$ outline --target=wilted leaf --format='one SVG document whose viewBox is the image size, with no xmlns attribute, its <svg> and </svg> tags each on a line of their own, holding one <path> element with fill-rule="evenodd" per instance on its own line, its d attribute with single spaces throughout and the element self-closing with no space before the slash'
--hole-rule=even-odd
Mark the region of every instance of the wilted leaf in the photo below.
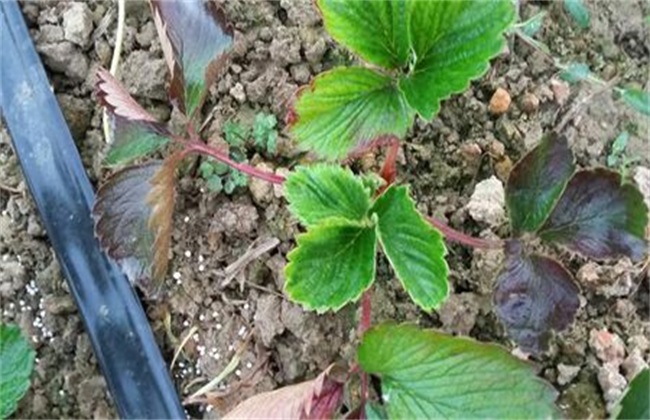
<svg viewBox="0 0 650 420">
<path fill-rule="evenodd" d="M 576 83 L 585 80 L 591 76 L 591 72 L 588 65 L 581 63 L 572 63 L 567 66 L 561 71 L 559 76 L 564 80 L 570 83 Z"/>
<path fill-rule="evenodd" d="M 214 82 L 225 65 L 227 59 L 226 50 L 231 46 L 233 39 L 233 29 L 227 22 L 223 12 L 214 1 L 194 0 L 173 1 L 163 0 L 150 0 L 154 19 L 161 42 L 162 49 L 171 75 L 170 82 L 170 96 L 187 116 L 192 117 L 202 104 L 208 87 Z"/>
<path fill-rule="evenodd" d="M 289 203 L 291 212 L 306 226 L 321 222 L 330 217 L 337 217 L 360 222 L 367 214 L 370 204 L 370 196 L 359 177 L 357 179 L 352 172 L 339 166 L 321 164 L 308 167 L 299 167 L 291 173 L 283 184 L 285 195 Z"/>
<path fill-rule="evenodd" d="M 344 369 L 335 365 L 331 365 L 315 379 L 284 387 L 277 390 L 256 395 L 244 401 L 223 417 L 225 419 L 326 419 L 333 418 L 338 411 L 342 400 L 346 375 Z"/>
<path fill-rule="evenodd" d="M 564 0 L 564 7 L 567 12 L 578 24 L 582 29 L 588 28 L 590 24 L 590 15 L 588 10 L 584 4 L 582 0 Z"/>
<path fill-rule="evenodd" d="M 620 89 L 619 92 L 623 100 L 630 106 L 637 111 L 646 115 L 650 115 L 650 94 L 645 91 L 637 89 Z"/>
<path fill-rule="evenodd" d="M 532 232 L 536 231 L 546 219 L 557 201 L 574 171 L 575 167 L 572 154 L 565 137 L 552 135 L 548 135 L 542 139 L 538 145 L 524 156 L 513 168 L 507 181 L 506 190 L 506 202 L 512 227 L 515 234 L 519 234 L 523 231 Z"/>
<path fill-rule="evenodd" d="M 536 376 L 530 366 L 512 356 L 500 346 L 484 344 L 468 339 L 455 337 L 429 330 L 422 330 L 412 325 L 383 324 L 365 332 L 358 350 L 358 360 L 364 371 L 380 377 L 382 398 L 390 418 L 403 419 L 447 418 L 548 418 L 558 416 L 558 411 L 554 404 L 556 393 L 551 386 Z"/>
<path fill-rule="evenodd" d="M 626 392 L 613 411 L 617 419 L 632 419 L 645 420 L 650 418 L 650 371 L 647 367 L 636 375 L 630 383 Z"/>
<path fill-rule="evenodd" d="M 0 324 L 0 419 L 8 418 L 16 409 L 18 403 L 27 391 L 30 384 L 30 377 L 32 373 L 35 353 L 21 333 L 19 326 Z"/>
<path fill-rule="evenodd" d="M 391 78 L 369 69 L 358 67 L 338 68 L 320 74 L 309 87 L 302 91 L 294 106 L 299 119 L 290 127 L 300 146 L 313 150 L 321 156 L 332 160 L 344 157 L 352 148 L 362 143 L 371 141 L 378 137 L 391 134 L 403 137 L 413 121 L 414 114 L 406 102 L 404 97 Z"/>
<path fill-rule="evenodd" d="M 646 251 L 645 232 L 648 221 L 647 210 L 642 195 L 634 185 L 622 182 L 622 178 L 618 173 L 604 169 L 578 171 L 569 182 L 559 201 L 542 227 L 539 233 L 543 240 L 560 242 L 568 247 L 589 257 L 598 259 L 613 258 L 625 255 L 635 260 L 641 259 Z"/>
<path fill-rule="evenodd" d="M 288 254 L 288 263 L 285 268 L 286 280 L 285 289 L 290 298 L 308 308 L 320 312 L 339 309 L 349 302 L 356 301 L 375 279 L 376 234 L 374 228 L 368 220 L 360 222 L 332 218 L 309 228 L 308 232 L 297 237 L 297 247 Z"/>
<path fill-rule="evenodd" d="M 415 108 L 422 118 L 429 120 L 438 112 L 441 100 L 446 99 L 452 94 L 464 91 L 469 85 L 470 81 L 479 77 L 489 69 L 489 60 L 501 52 L 505 44 L 503 34 L 515 17 L 512 1 L 508 0 L 478 1 L 416 1 L 411 2 L 410 27 L 411 50 L 415 53 L 414 62 L 406 75 L 400 79 L 399 85 L 410 105 Z"/>
<path fill-rule="evenodd" d="M 377 233 L 383 249 L 397 276 L 413 301 L 425 310 L 430 310 L 439 306 L 448 295 L 448 267 L 445 259 L 446 249 L 441 234 L 428 223 L 416 210 L 414 201 L 408 196 L 408 188 L 404 186 L 391 186 L 380 196 L 372 207 L 371 212 L 377 214 Z"/>
<path fill-rule="evenodd" d="M 515 245 L 519 248 L 507 257 L 506 265 L 497 277 L 494 295 L 496 313 L 507 328 L 509 336 L 525 351 L 538 353 L 546 350 L 552 330 L 561 331 L 572 323 L 579 305 L 579 290 L 568 271 L 556 261 L 546 257 L 536 255 L 526 256 L 521 254 L 520 244 Z"/>
<path fill-rule="evenodd" d="M 174 203 L 174 174 L 177 161 L 173 156 L 164 161 L 153 161 L 140 165 L 128 167 L 117 172 L 99 189 L 93 211 L 96 223 L 95 231 L 100 242 L 110 257 L 117 261 L 131 282 L 139 284 L 150 293 L 156 293 L 166 273 L 167 261 L 171 231 L 171 219 Z"/>
<path fill-rule="evenodd" d="M 168 144 L 170 134 L 167 129 L 137 103 L 117 80 L 105 69 L 101 68 L 97 72 L 98 80 L 96 86 L 97 97 L 99 102 L 104 105 L 111 118 L 111 128 L 112 134 L 111 147 L 106 158 L 106 164 L 111 165 L 123 164 L 158 150 Z"/>
</svg>

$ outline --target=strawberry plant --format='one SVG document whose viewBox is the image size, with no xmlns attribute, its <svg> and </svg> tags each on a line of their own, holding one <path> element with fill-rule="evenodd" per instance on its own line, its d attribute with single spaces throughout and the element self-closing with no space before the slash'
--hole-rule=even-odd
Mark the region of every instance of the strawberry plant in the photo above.
<svg viewBox="0 0 650 420">
<path fill-rule="evenodd" d="M 349 418 L 490 417 L 548 417 L 557 415 L 554 390 L 536 376 L 527 364 L 510 356 L 503 348 L 408 325 L 385 324 L 371 327 L 370 295 L 376 275 L 376 258 L 380 249 L 407 294 L 424 311 L 436 310 L 449 294 L 445 239 L 476 247 L 504 249 L 508 260 L 496 280 L 494 299 L 496 311 L 511 336 L 525 351 L 543 352 L 552 331 L 567 328 L 578 309 L 578 290 L 570 273 L 555 260 L 531 251 L 537 244 L 533 237 L 600 259 L 622 256 L 638 259 L 644 255 L 647 211 L 639 192 L 616 173 L 605 169 L 577 170 L 567 142 L 555 133 L 547 136 L 514 167 L 507 184 L 506 198 L 513 238 L 495 241 L 473 238 L 419 212 L 407 185 L 398 185 L 396 159 L 400 144 L 416 117 L 430 121 L 439 111 L 441 100 L 465 89 L 488 69 L 490 60 L 502 51 L 505 33 L 514 18 L 512 1 L 316 0 L 331 37 L 365 60 L 368 65 L 336 68 L 321 74 L 299 92 L 288 117 L 291 133 L 299 146 L 330 162 L 296 167 L 286 178 L 248 166 L 244 157 L 209 146 L 200 138 L 199 117 L 207 89 L 225 65 L 232 32 L 219 8 L 201 0 L 172 2 L 150 1 L 169 70 L 171 102 L 186 116 L 185 133 L 174 133 L 147 113 L 112 76 L 100 69 L 97 95 L 111 116 L 114 140 L 106 161 L 111 165 L 122 165 L 164 148 L 167 157 L 121 168 L 100 188 L 95 206 L 96 232 L 103 246 L 134 282 L 150 293 L 158 292 L 167 272 L 176 167 L 192 153 L 211 157 L 200 165 L 199 172 L 206 179 L 233 171 L 282 185 L 291 212 L 305 228 L 287 257 L 285 291 L 291 300 L 317 312 L 334 311 L 360 299 L 358 360 L 349 367 L 333 365 L 313 380 L 255 396 L 234 409 L 227 417 L 330 418 L 344 411 Z M 386 159 L 379 174 L 359 174 L 333 161 L 354 159 L 370 148 L 387 147 Z M 255 144 L 274 154 L 276 117 L 257 117 L 252 133 Z M 223 129 L 228 145 L 238 147 L 249 138 L 248 130 L 229 125 Z M 378 389 L 370 388 L 370 375 L 380 380 Z"/>
</svg>

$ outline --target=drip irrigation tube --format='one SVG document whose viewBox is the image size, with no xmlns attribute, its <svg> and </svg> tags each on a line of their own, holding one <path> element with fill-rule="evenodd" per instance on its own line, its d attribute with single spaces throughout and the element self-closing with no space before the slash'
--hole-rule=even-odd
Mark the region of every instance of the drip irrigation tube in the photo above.
<svg viewBox="0 0 650 420">
<path fill-rule="evenodd" d="M 33 44 L 16 0 L 0 0 L 0 114 L 6 123 L 22 170 L 83 321 L 118 411 L 122 418 L 186 418 L 139 300 L 129 283 L 114 263 L 107 259 L 94 236 L 90 211 L 94 195 L 77 151 Z"/>
</svg>

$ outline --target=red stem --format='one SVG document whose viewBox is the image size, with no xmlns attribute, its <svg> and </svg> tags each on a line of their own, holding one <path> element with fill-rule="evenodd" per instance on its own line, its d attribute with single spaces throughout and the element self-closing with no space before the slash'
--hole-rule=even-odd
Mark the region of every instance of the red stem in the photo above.
<svg viewBox="0 0 650 420">
<path fill-rule="evenodd" d="M 270 172 L 258 169 L 247 164 L 236 162 L 229 158 L 227 154 L 220 151 L 206 144 L 199 142 L 186 143 L 186 150 L 189 152 L 195 152 L 207 155 L 232 167 L 246 174 L 266 181 L 275 184 L 281 184 L 286 180 L 283 176 Z"/>
<path fill-rule="evenodd" d="M 499 240 L 490 240 L 473 237 L 458 231 L 452 228 L 443 222 L 432 217 L 427 217 L 428 221 L 435 227 L 445 236 L 447 240 L 460 243 L 474 248 L 489 249 L 501 249 L 504 245 L 503 241 Z"/>
</svg>

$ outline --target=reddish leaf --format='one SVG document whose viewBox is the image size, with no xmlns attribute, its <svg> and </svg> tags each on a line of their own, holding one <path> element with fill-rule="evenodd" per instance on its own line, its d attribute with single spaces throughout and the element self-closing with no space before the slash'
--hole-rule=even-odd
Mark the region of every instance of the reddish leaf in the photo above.
<svg viewBox="0 0 650 420">
<path fill-rule="evenodd" d="M 213 1 L 193 0 L 174 1 L 164 0 L 150 0 L 155 22 L 161 42 L 162 49 L 171 75 L 170 82 L 170 95 L 182 112 L 191 117 L 202 104 L 208 88 L 216 79 L 226 62 L 226 51 L 233 42 L 233 29 L 226 21 L 224 13 Z"/>
<path fill-rule="evenodd" d="M 117 165 L 125 163 L 153 152 L 165 146 L 170 140 L 170 134 L 167 129 L 137 103 L 120 83 L 111 76 L 109 72 L 101 68 L 97 72 L 98 81 L 96 87 L 98 101 L 104 105 L 111 116 L 111 125 L 113 137 L 110 149 L 106 157 L 105 163 L 109 165 Z"/>
<path fill-rule="evenodd" d="M 497 314 L 506 327 L 510 336 L 525 351 L 536 353 L 546 350 L 551 329 L 561 331 L 571 324 L 579 307 L 579 290 L 568 271 L 555 260 L 540 255 L 524 256 L 521 252 L 521 246 L 518 241 L 511 241 L 508 245 L 510 250 L 505 267 L 497 277 L 494 299 Z"/>
<path fill-rule="evenodd" d="M 95 232 L 101 244 L 112 258 L 116 260 L 132 283 L 137 284 L 151 294 L 155 294 L 165 275 L 167 264 L 167 255 L 170 243 L 172 215 L 174 200 L 174 173 L 178 159 L 176 154 L 165 161 L 153 161 L 141 165 L 131 166 L 117 172 L 99 189 L 93 211 L 95 219 Z"/>
<path fill-rule="evenodd" d="M 560 242 L 568 247 L 589 257 L 599 259 L 612 258 L 624 255 L 639 261 L 648 250 L 644 237 L 648 222 L 647 209 L 642 195 L 634 185 L 622 182 L 621 177 L 618 173 L 603 169 L 581 170 L 571 179 L 559 201 L 539 233 L 544 240 Z"/>
<path fill-rule="evenodd" d="M 332 418 L 337 412 L 342 401 L 345 379 L 344 370 L 339 366 L 331 365 L 315 379 L 256 395 L 244 401 L 223 417 L 225 419 L 323 419 Z"/>
<path fill-rule="evenodd" d="M 544 223 L 561 194 L 574 171 L 573 156 L 568 146 L 566 138 L 562 136 L 549 135 L 541 140 L 539 144 L 518 162 L 512 170 L 509 176 L 506 189 L 506 202 L 513 231 L 517 234 L 523 231 L 534 232 Z"/>
</svg>

